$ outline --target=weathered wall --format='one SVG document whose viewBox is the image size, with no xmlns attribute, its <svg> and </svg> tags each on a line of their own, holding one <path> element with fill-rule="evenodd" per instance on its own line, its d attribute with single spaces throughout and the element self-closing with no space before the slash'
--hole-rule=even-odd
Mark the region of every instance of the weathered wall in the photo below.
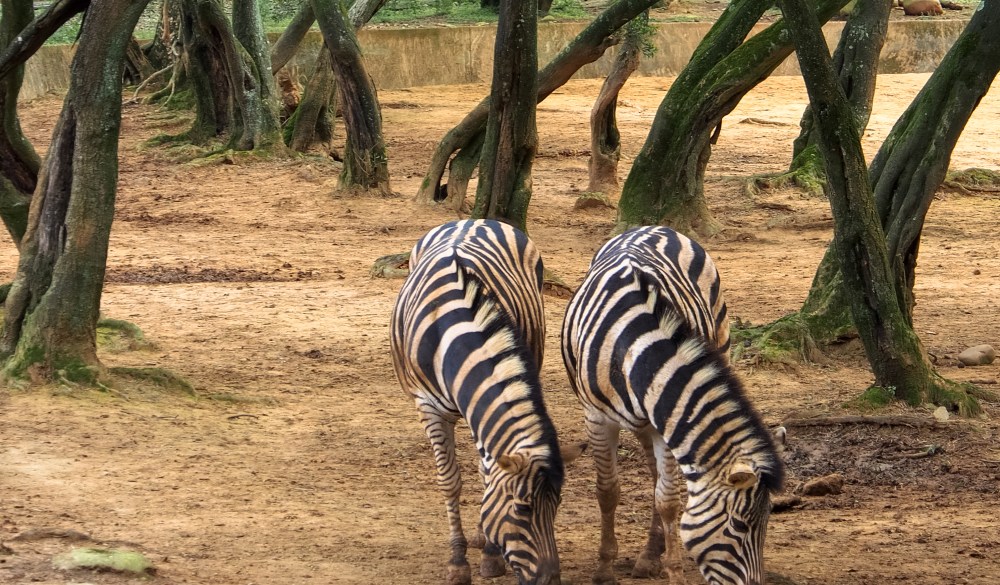
<svg viewBox="0 0 1000 585">
<path fill-rule="evenodd" d="M 379 89 L 392 89 L 424 85 L 474 83 L 487 83 L 492 77 L 494 26 L 473 26 L 418 29 L 364 29 L 359 34 L 359 41 L 365 53 L 367 68 Z M 933 70 L 964 27 L 965 20 L 914 20 L 891 22 L 879 70 L 884 73 L 928 72 Z M 653 58 L 643 60 L 638 74 L 649 76 L 675 76 L 685 66 L 698 43 L 710 27 L 710 23 L 659 23 L 656 41 L 658 51 Z M 44 47 L 28 63 L 22 99 L 30 99 L 51 90 L 63 90 L 68 87 L 68 68 L 71 50 L 67 47 Z M 546 64 L 586 26 L 581 23 L 540 23 L 539 28 L 539 61 Z M 321 42 L 319 32 L 310 33 L 299 53 L 289 66 L 297 68 L 300 75 L 308 76 Z M 606 75 L 613 58 L 613 49 L 600 60 L 579 70 L 576 78 L 592 78 Z M 833 22 L 823 29 L 832 48 L 836 43 L 844 22 Z M 776 71 L 776 75 L 798 75 L 798 64 L 792 56 Z"/>
</svg>

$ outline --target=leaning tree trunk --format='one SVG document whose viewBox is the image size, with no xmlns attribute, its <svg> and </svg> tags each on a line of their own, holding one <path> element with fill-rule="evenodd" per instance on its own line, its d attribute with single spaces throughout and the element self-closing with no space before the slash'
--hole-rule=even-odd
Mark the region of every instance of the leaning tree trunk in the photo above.
<svg viewBox="0 0 1000 585">
<path fill-rule="evenodd" d="M 494 52 L 494 66 L 490 100 L 490 109 L 480 161 L 480 177 L 472 217 L 502 220 L 526 232 L 527 211 L 531 196 L 531 170 L 537 146 L 536 118 L 535 111 L 537 100 L 537 0 L 501 0 L 498 26 Z"/>
<path fill-rule="evenodd" d="M 793 51 L 784 23 L 780 21 L 744 42 L 747 35 L 764 12 L 774 3 L 770 0 L 733 0 L 701 43 L 689 63 L 671 86 L 658 110 L 646 142 L 634 161 L 623 188 L 619 206 L 619 229 L 646 224 L 667 224 L 684 232 L 710 235 L 720 228 L 706 205 L 703 191 L 704 173 L 723 118 L 735 108 L 744 95 L 769 75 Z M 823 22 L 833 16 L 847 0 L 814 0 Z"/>
<path fill-rule="evenodd" d="M 310 0 L 304 0 L 288 25 L 273 45 L 271 51 L 272 74 L 276 74 L 283 67 L 294 57 L 301 43 L 315 21 L 315 17 Z"/>
<path fill-rule="evenodd" d="M 383 195 L 391 194 L 385 144 L 383 139 L 381 114 L 374 86 L 364 67 L 360 50 L 353 28 L 344 17 L 337 2 L 333 0 L 312 0 L 315 13 L 332 60 L 335 75 L 341 99 L 341 106 L 347 135 L 342 172 L 340 178 L 340 189 L 357 189 Z"/>
<path fill-rule="evenodd" d="M 916 334 L 908 321 L 906 308 L 896 281 L 865 163 L 854 114 L 838 81 L 816 15 L 804 0 L 778 0 L 793 39 L 817 125 L 817 143 L 827 169 L 827 190 L 834 216 L 834 237 L 845 290 L 850 300 L 850 311 L 859 332 L 874 373 L 876 386 L 892 390 L 895 396 L 912 405 L 958 398 L 934 372 Z M 960 400 L 957 405 L 967 410 L 975 408 L 974 400 Z"/>
<path fill-rule="evenodd" d="M 478 163 L 485 127 L 490 113 L 490 96 L 482 100 L 464 119 L 444 136 L 435 149 L 426 174 L 416 197 L 417 202 L 430 203 L 443 203 L 457 209 L 461 207 L 466 196 L 465 187 Z M 609 47 L 617 42 L 615 32 L 659 0 L 619 0 L 603 11 L 568 45 L 547 65 L 538 74 L 538 104 L 564 84 L 582 67 L 599 59 Z M 451 172 L 445 189 L 440 184 L 451 159 Z M 457 181 L 455 175 L 457 169 L 462 176 Z"/>
<path fill-rule="evenodd" d="M 617 195 L 620 188 L 617 176 L 621 145 L 616 116 L 617 103 L 620 92 L 629 78 L 639 66 L 643 48 L 646 39 L 643 32 L 648 25 L 649 14 L 648 10 L 628 25 L 623 41 L 616 56 L 610 73 L 605 79 L 591 112 L 590 120 L 591 130 L 591 154 L 589 164 L 589 183 L 587 191 L 609 195 Z"/>
<path fill-rule="evenodd" d="M 863 134 L 869 120 L 875 91 L 879 58 L 887 34 L 889 16 L 894 4 L 891 0 L 877 0 L 856 4 L 845 25 L 833 57 L 833 63 L 853 111 L 859 132 Z M 822 162 L 818 157 L 815 141 L 814 121 L 811 107 L 807 106 L 800 122 L 801 132 L 793 144 L 793 152 L 789 173 L 804 173 L 804 179 L 797 181 L 800 186 L 823 183 Z"/>
<path fill-rule="evenodd" d="M 17 101 L 23 79 L 24 67 L 19 64 L 6 77 L 0 78 L 0 217 L 18 248 L 27 227 L 29 202 L 37 183 L 40 161 L 32 146 L 23 134 L 17 113 Z M 1 0 L 0 5 L 0 49 L 6 49 L 31 21 L 33 14 L 32 0 Z"/>
<path fill-rule="evenodd" d="M 89 7 L 72 64 L 70 85 L 31 204 L 28 229 L 24 237 L 17 273 L 4 307 L 4 323 L 0 343 L 0 353 L 5 357 L 4 374 L 8 377 L 24 377 L 30 369 L 33 379 L 66 379 L 93 383 L 102 371 L 96 352 L 96 331 L 116 192 L 123 62 L 128 41 L 147 0 L 105 0 Z"/>
<path fill-rule="evenodd" d="M 921 91 L 897 122 L 875 156 L 869 170 L 874 188 L 880 223 L 886 235 L 888 248 L 905 301 L 903 307 L 907 323 L 912 321 L 914 272 L 923 224 L 936 191 L 943 181 L 957 140 L 981 99 L 990 88 L 1000 69 L 1000 44 L 995 40 L 1000 33 L 1000 2 L 992 1 L 982 5 Z M 818 342 L 828 342 L 855 330 L 848 309 L 848 299 L 842 287 L 842 276 L 832 245 L 821 262 L 808 295 L 800 311 L 812 337 Z"/>
<path fill-rule="evenodd" d="M 46 10 L 35 18 L 11 40 L 0 55 L 0 79 L 5 77 L 16 68 L 24 64 L 44 43 L 47 39 L 72 17 L 84 11 L 90 5 L 90 0 L 58 0 L 48 6 Z"/>
</svg>

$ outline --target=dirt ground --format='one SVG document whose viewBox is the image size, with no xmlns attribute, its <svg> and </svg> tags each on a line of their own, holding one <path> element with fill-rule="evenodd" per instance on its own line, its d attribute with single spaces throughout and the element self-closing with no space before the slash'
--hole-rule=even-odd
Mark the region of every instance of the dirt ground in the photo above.
<svg viewBox="0 0 1000 585">
<path fill-rule="evenodd" d="M 411 202 L 435 143 L 488 90 L 482 86 L 447 86 L 381 92 L 395 199 L 351 198 L 334 193 L 338 164 L 317 158 L 204 166 L 172 163 L 162 150 L 140 147 L 151 135 L 185 128 L 146 106 L 130 105 L 124 111 L 119 199 L 109 258 L 103 315 L 136 323 L 155 346 L 138 352 L 105 347 L 101 357 L 108 366 L 162 366 L 191 381 L 198 394 L 156 393 L 122 384 L 111 394 L 74 388 L 7 389 L 0 396 L 0 583 L 122 583 L 130 579 L 116 574 L 56 571 L 51 558 L 75 546 L 118 546 L 146 552 L 157 568 L 152 582 L 167 584 L 439 583 L 445 574 L 447 526 L 428 444 L 391 371 L 387 320 L 401 280 L 371 279 L 368 270 L 377 256 L 407 250 L 428 228 L 456 217 L 452 212 Z M 810 478 L 838 471 L 847 482 L 839 495 L 804 498 L 800 507 L 772 516 L 765 555 L 770 584 L 996 584 L 1000 578 L 1000 424 L 1000 404 L 986 402 L 987 417 L 922 428 L 857 425 L 789 429 L 789 492 Z M 828 203 L 785 190 L 751 199 L 741 189 L 748 175 L 783 169 L 806 97 L 799 78 L 774 78 L 755 89 L 726 121 L 708 170 L 707 198 L 726 230 L 704 243 L 720 267 L 731 314 L 761 324 L 798 308 L 832 232 Z M 997 390 L 1000 364 L 960 369 L 953 356 L 968 346 L 987 342 L 1000 348 L 1000 199 L 995 192 L 941 193 L 927 220 L 917 282 L 916 328 L 945 376 Z M 611 232 L 614 211 L 571 209 L 587 182 L 588 114 L 600 81 L 573 81 L 541 105 L 530 231 L 548 266 L 571 285 L 580 282 L 592 254 Z M 856 412 L 844 405 L 873 381 L 856 341 L 836 349 L 832 363 L 768 366 L 740 361 L 735 366 L 767 422 Z M 598 520 L 591 461 L 586 456 L 569 469 L 557 530 L 565 583 L 586 584 L 596 563 Z M 623 493 L 619 516 L 621 583 L 643 542 L 652 490 L 634 439 L 623 440 Z M 547 357 L 542 375 L 549 407 L 564 441 L 584 438 L 580 410 L 568 386 L 558 352 L 558 330 L 567 299 L 547 296 Z M 630 81 L 620 98 L 619 117 L 624 143 L 623 177 L 672 79 L 647 78 Z M 953 168 L 1000 166 L 1000 88 L 982 101 L 953 156 Z M 864 147 L 870 157 L 927 75 L 883 76 Z M 39 150 L 46 146 L 61 103 L 54 95 L 26 105 L 21 123 Z M 467 527 L 474 525 L 477 496 L 474 451 L 462 440 Z M 10 245 L 0 250 L 0 278 L 10 280 L 18 258 Z M 513 583 L 509 575 L 476 583 Z M 934 455 L 908 458 L 933 445 Z M 912 413 L 932 421 L 929 409 Z M 700 582 L 691 562 L 688 579 Z"/>
</svg>

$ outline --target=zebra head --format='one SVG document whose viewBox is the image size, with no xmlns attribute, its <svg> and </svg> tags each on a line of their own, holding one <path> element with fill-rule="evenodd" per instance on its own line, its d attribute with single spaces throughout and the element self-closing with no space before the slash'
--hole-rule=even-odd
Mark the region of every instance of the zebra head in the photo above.
<svg viewBox="0 0 1000 585">
<path fill-rule="evenodd" d="M 680 536 L 685 546 L 695 559 L 702 574 L 710 585 L 764 585 L 762 556 L 766 530 L 771 507 L 770 498 L 771 482 L 765 471 L 759 470 L 749 461 L 737 461 L 725 472 L 713 477 L 703 476 L 696 481 L 688 483 L 688 503 L 681 520 Z"/>
<path fill-rule="evenodd" d="M 563 462 L 558 453 L 550 455 L 548 447 L 537 449 L 523 449 L 498 457 L 487 473 L 482 509 L 482 524 L 486 537 L 501 548 L 505 559 L 517 577 L 519 585 L 558 585 L 560 581 L 560 568 L 554 533 L 554 521 L 559 503 L 563 474 Z"/>
</svg>

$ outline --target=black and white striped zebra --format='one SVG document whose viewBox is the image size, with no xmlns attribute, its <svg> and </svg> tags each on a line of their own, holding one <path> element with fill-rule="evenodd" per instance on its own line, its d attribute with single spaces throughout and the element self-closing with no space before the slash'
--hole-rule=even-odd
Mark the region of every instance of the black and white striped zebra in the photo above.
<svg viewBox="0 0 1000 585">
<path fill-rule="evenodd" d="M 400 292 L 391 319 L 391 345 L 395 372 L 404 390 L 413 397 L 434 452 L 439 484 L 446 496 L 452 555 L 449 564 L 447 585 L 470 584 L 471 574 L 466 558 L 467 543 L 459 513 L 461 481 L 454 445 L 454 427 L 459 418 L 467 421 L 481 458 L 484 495 L 481 510 L 481 527 L 485 540 L 480 574 L 493 577 L 503 573 L 505 558 L 522 584 L 559 584 L 559 563 L 554 535 L 554 522 L 563 480 L 563 463 L 554 428 L 543 403 L 538 371 L 543 356 L 544 330 L 541 257 L 530 240 L 517 229 L 493 220 L 455 221 L 433 229 L 417 243 L 410 255 L 410 273 Z"/>
<path fill-rule="evenodd" d="M 657 576 L 662 571 L 661 554 L 666 551 L 666 567 L 671 584 L 683 583 L 681 540 L 693 556 L 709 584 L 757 585 L 763 583 L 762 551 L 770 507 L 770 492 L 780 489 L 784 470 L 771 436 L 748 401 L 739 381 L 728 366 L 728 324 L 716 267 L 705 251 L 696 243 L 666 227 L 637 228 L 610 240 L 597 252 L 584 281 L 569 304 L 562 329 L 562 352 L 572 385 L 585 410 L 585 420 L 597 470 L 597 489 L 602 521 L 599 567 L 593 580 L 597 583 L 615 583 L 612 565 L 617 553 L 614 516 L 619 494 L 616 453 L 621 428 L 634 432 L 643 446 L 656 480 L 654 512 L 647 546 L 635 565 L 633 576 Z M 682 513 L 681 495 L 686 479 L 687 501 Z"/>
</svg>

